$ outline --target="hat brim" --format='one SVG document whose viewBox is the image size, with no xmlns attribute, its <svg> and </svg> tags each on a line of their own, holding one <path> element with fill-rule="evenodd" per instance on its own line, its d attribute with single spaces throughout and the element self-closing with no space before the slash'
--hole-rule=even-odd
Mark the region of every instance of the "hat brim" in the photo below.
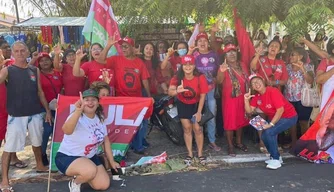
<svg viewBox="0 0 334 192">
<path fill-rule="evenodd" d="M 121 40 L 118 41 L 119 46 L 120 45 L 123 45 L 125 43 L 129 44 L 131 46 L 135 46 L 129 42 L 125 41 L 121 39 Z"/>
</svg>

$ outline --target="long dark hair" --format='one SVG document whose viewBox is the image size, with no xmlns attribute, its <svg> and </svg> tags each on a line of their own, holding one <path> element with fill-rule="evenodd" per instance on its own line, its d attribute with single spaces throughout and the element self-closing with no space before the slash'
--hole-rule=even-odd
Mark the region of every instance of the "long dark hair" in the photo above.
<svg viewBox="0 0 334 192">
<path fill-rule="evenodd" d="M 183 80 L 185 76 L 183 69 L 183 65 L 181 65 L 181 68 L 176 72 L 176 76 L 178 81 L 178 85 L 182 84 L 181 83 L 181 80 Z M 199 77 L 201 74 L 197 68 L 195 66 L 194 72 L 193 70 L 193 75 Z"/>
<path fill-rule="evenodd" d="M 147 45 L 151 45 L 153 48 L 153 55 L 151 59 L 152 64 L 152 68 L 155 70 L 157 69 L 159 65 L 159 61 L 157 53 L 157 49 L 155 45 L 151 42 L 146 43 L 143 47 L 142 50 L 141 50 L 143 54 L 142 55 L 140 58 L 144 61 L 145 61 L 145 59 L 144 50 Z"/>
<path fill-rule="evenodd" d="M 101 123 L 103 123 L 105 119 L 105 118 L 102 105 L 99 104 L 96 110 L 96 112 L 95 112 L 99 119 Z"/>
</svg>

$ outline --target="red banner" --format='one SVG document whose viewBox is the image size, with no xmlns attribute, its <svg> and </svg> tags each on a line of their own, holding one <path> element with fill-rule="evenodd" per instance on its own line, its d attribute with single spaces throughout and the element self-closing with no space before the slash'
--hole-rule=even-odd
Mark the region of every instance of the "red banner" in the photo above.
<svg viewBox="0 0 334 192">
<path fill-rule="evenodd" d="M 149 117 L 152 112 L 153 100 L 150 98 L 144 98 L 122 97 L 105 97 L 100 100 L 100 104 L 103 106 L 105 118 L 105 123 L 107 126 L 108 131 L 110 140 L 113 143 L 130 143 L 138 127 L 141 123 L 144 117 Z M 60 95 L 58 99 L 58 105 L 56 119 L 54 142 L 61 142 L 63 137 L 63 133 L 61 130 L 62 126 L 71 112 L 75 109 L 74 103 L 80 98 L 74 97 L 64 96 Z"/>
</svg>

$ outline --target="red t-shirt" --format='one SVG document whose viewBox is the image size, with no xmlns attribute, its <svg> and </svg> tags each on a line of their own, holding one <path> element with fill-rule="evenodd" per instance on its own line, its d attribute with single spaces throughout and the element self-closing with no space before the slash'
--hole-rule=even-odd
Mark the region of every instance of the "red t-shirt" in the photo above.
<svg viewBox="0 0 334 192">
<path fill-rule="evenodd" d="M 52 74 L 45 74 L 41 72 L 40 75 L 41 86 L 43 91 L 45 95 L 45 97 L 48 103 L 52 100 L 56 98 L 61 91 L 63 86 L 63 80 L 61 75 L 60 72 L 55 71 L 54 70 Z"/>
<path fill-rule="evenodd" d="M 158 84 L 157 79 L 157 73 L 158 71 L 153 69 L 152 62 L 151 60 L 145 60 L 144 63 L 150 75 L 149 81 L 150 89 L 151 94 L 157 94 L 158 92 L 157 88 Z"/>
<path fill-rule="evenodd" d="M 198 102 L 199 102 L 200 96 L 200 94 L 204 94 L 208 93 L 208 84 L 205 76 L 203 75 L 198 76 L 200 77 L 194 77 L 193 79 L 189 80 L 185 78 L 183 79 L 183 83 L 184 89 L 188 89 L 188 91 L 181 93 L 178 94 L 177 97 L 180 101 L 186 104 L 194 104 Z M 176 76 L 175 76 L 171 79 L 170 86 L 176 86 L 176 88 L 180 85 Z"/>
<path fill-rule="evenodd" d="M 297 114 L 293 106 L 282 94 L 277 88 L 271 87 L 266 87 L 266 91 L 263 95 L 259 94 L 255 95 L 252 99 L 250 103 L 251 106 L 256 107 L 257 107 L 265 113 L 269 118 L 270 119 L 272 119 L 276 113 L 276 110 L 281 107 L 284 107 L 284 111 L 282 115 L 282 118 L 291 118 L 297 115 Z"/>
<path fill-rule="evenodd" d="M 176 73 L 178 69 L 182 66 L 181 63 L 181 59 L 182 61 L 181 57 L 177 56 L 174 56 L 170 58 L 169 62 L 171 63 L 171 67 L 172 67 L 174 73 Z"/>
<path fill-rule="evenodd" d="M 63 64 L 62 74 L 63 78 L 64 90 L 64 95 L 69 96 L 79 96 L 79 92 L 83 92 L 85 89 L 86 78 L 84 77 L 77 77 L 73 76 L 73 67 L 68 64 Z"/>
<path fill-rule="evenodd" d="M 333 63 L 332 60 L 329 59 L 328 61 L 328 65 L 327 63 L 327 59 L 322 59 L 319 65 L 318 66 L 317 71 L 321 71 L 325 72 L 327 71 L 327 67 L 333 65 L 334 65 L 334 61 Z"/>
<path fill-rule="evenodd" d="M 114 79 L 114 70 L 110 69 L 107 69 L 106 66 L 95 61 L 90 61 L 92 62 L 85 62 L 85 63 L 81 65 L 81 67 L 84 71 L 85 72 L 85 76 L 87 76 L 89 85 L 90 85 L 95 81 L 103 81 L 102 74 L 103 71 L 108 71 L 111 79 L 110 83 L 110 87 L 114 87 L 115 82 Z"/>
<path fill-rule="evenodd" d="M 107 57 L 107 62 L 106 67 L 114 70 L 115 76 L 115 86 L 116 96 L 142 97 L 142 80 L 146 80 L 150 77 L 149 73 L 142 60 L 138 58 L 131 60 L 123 56 L 113 56 L 108 58 Z"/>
<path fill-rule="evenodd" d="M 266 56 L 260 58 L 258 63 L 257 66 L 257 71 L 262 77 L 266 79 L 266 77 L 260 65 L 260 60 L 261 62 L 263 67 L 265 72 L 266 72 L 267 76 L 271 81 L 278 80 L 288 80 L 288 73 L 284 61 L 279 59 L 271 60 Z"/>
</svg>

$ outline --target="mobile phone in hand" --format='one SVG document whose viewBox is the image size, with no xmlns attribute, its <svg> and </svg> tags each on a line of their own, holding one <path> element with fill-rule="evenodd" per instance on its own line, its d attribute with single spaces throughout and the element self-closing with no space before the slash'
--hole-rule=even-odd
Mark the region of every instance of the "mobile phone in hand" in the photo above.
<svg viewBox="0 0 334 192">
<path fill-rule="evenodd" d="M 194 125 L 196 122 L 196 116 L 194 114 L 191 119 L 191 121 Z"/>
</svg>

